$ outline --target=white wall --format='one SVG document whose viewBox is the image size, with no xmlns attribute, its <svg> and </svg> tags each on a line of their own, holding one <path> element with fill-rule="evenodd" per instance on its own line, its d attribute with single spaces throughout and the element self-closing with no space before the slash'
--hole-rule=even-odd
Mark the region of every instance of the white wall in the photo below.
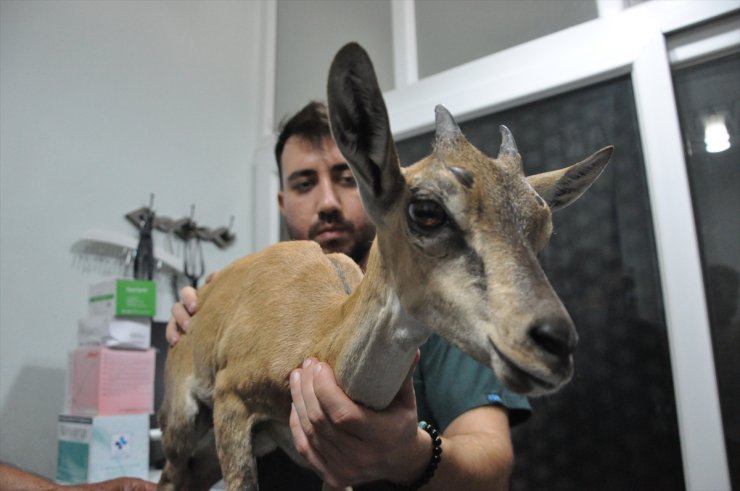
<svg viewBox="0 0 740 491">
<path fill-rule="evenodd" d="M 359 42 L 369 53 L 375 66 L 381 89 L 388 90 L 393 88 L 393 54 L 390 0 L 357 0 L 347 1 L 325 0 L 279 0 L 277 4 L 276 102 L 276 124 L 287 115 L 292 115 L 312 100 L 326 100 L 326 80 L 331 61 L 341 46 L 351 41 Z"/>
<path fill-rule="evenodd" d="M 252 194 L 251 165 L 257 137 L 260 32 L 263 3 L 247 1 L 12 1 L 2 0 L 0 7 L 0 413 L 0 458 L 47 476 L 54 476 L 56 463 L 56 418 L 63 404 L 66 352 L 75 346 L 77 319 L 85 314 L 87 286 L 103 276 L 75 268 L 69 247 L 88 229 L 105 229 L 134 236 L 134 229 L 122 215 L 148 202 L 150 192 L 156 194 L 155 210 L 176 219 L 189 213 L 191 202 L 196 204 L 195 220 L 210 227 L 225 225 L 234 214 L 237 242 L 224 252 L 206 243 L 206 269 L 215 271 L 246 251 L 251 243 Z M 172 299 L 162 298 L 160 303 L 169 306 Z"/>
<path fill-rule="evenodd" d="M 490 54 L 593 19 L 598 17 L 596 0 L 545 1 L 539 0 L 498 0 L 494 1 L 468 0 L 451 1 L 418 1 L 416 6 L 419 77 L 423 78 Z"/>
</svg>

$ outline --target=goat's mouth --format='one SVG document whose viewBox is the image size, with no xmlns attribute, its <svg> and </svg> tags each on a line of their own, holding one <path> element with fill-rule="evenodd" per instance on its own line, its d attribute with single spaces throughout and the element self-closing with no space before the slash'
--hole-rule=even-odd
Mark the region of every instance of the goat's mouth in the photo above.
<svg viewBox="0 0 740 491">
<path fill-rule="evenodd" d="M 490 343 L 496 356 L 501 362 L 496 373 L 502 383 L 510 390 L 517 393 L 528 395 L 542 395 L 556 391 L 570 379 L 570 374 L 563 376 L 556 373 L 552 373 L 547 376 L 527 369 L 502 352 L 493 340 L 489 338 Z"/>
</svg>

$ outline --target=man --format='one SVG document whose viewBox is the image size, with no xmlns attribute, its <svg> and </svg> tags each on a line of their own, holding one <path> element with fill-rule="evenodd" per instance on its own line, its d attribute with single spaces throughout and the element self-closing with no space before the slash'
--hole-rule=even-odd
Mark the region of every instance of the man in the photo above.
<svg viewBox="0 0 740 491">
<path fill-rule="evenodd" d="M 337 385 L 331 367 L 312 358 L 291 374 L 290 383 L 293 400 L 291 428 L 297 449 L 325 482 L 336 487 L 381 481 L 403 484 L 418 484 L 429 468 L 432 444 L 428 434 L 416 426 L 417 418 L 428 421 L 441 430 L 443 458 L 424 490 L 489 490 L 507 489 L 513 461 L 509 425 L 527 417 L 529 409 L 526 399 L 506 392 L 497 383 L 489 369 L 480 365 L 434 334 L 421 349 L 421 358 L 412 378 L 411 373 L 391 405 L 381 412 L 371 411 L 352 402 Z M 281 185 L 277 200 L 292 239 L 315 240 L 327 252 L 344 252 L 364 268 L 375 228 L 363 211 L 355 181 L 348 166 L 331 137 L 325 105 L 313 101 L 283 125 L 275 150 Z M 179 337 L 178 325 L 185 331 L 190 317 L 197 309 L 197 298 L 193 289 L 187 288 L 181 293 L 182 303 L 173 306 L 173 317 L 167 327 L 167 338 L 173 345 Z M 308 488 L 293 481 L 293 489 Z"/>
</svg>

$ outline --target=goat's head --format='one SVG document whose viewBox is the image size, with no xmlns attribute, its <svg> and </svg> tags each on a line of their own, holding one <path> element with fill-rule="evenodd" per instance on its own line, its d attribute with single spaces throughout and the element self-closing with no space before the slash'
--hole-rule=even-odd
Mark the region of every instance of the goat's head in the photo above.
<svg viewBox="0 0 740 491">
<path fill-rule="evenodd" d="M 436 107 L 436 135 L 432 154 L 406 169 L 401 169 L 390 130 L 387 112 L 370 60 L 362 48 L 351 43 L 338 52 L 330 71 L 328 95 L 332 132 L 355 175 L 364 206 L 377 227 L 378 249 L 401 303 L 406 311 L 480 362 L 492 368 L 504 385 L 514 391 L 535 395 L 555 390 L 571 379 L 577 336 L 573 323 L 538 263 L 537 254 L 545 247 L 552 230 L 551 212 L 565 207 L 579 197 L 602 172 L 613 150 L 608 146 L 583 161 L 560 170 L 528 177 L 523 174 L 522 160 L 510 131 L 501 126 L 502 144 L 495 160 L 484 155 L 468 142 L 445 107 Z"/>
</svg>

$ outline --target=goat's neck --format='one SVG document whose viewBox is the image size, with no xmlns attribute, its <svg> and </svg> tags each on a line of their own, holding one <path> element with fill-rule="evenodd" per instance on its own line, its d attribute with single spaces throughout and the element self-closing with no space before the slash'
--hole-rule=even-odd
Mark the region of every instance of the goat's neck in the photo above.
<svg viewBox="0 0 740 491">
<path fill-rule="evenodd" d="M 378 252 L 377 241 L 371 249 L 366 274 L 362 282 L 343 305 L 343 329 L 353 333 L 345 345 L 339 360 L 336 374 L 340 384 L 352 399 L 374 409 L 386 408 L 396 395 L 413 362 L 418 348 L 429 337 L 430 331 L 404 310 L 400 302 L 389 272 L 383 263 L 383 259 Z"/>
</svg>

